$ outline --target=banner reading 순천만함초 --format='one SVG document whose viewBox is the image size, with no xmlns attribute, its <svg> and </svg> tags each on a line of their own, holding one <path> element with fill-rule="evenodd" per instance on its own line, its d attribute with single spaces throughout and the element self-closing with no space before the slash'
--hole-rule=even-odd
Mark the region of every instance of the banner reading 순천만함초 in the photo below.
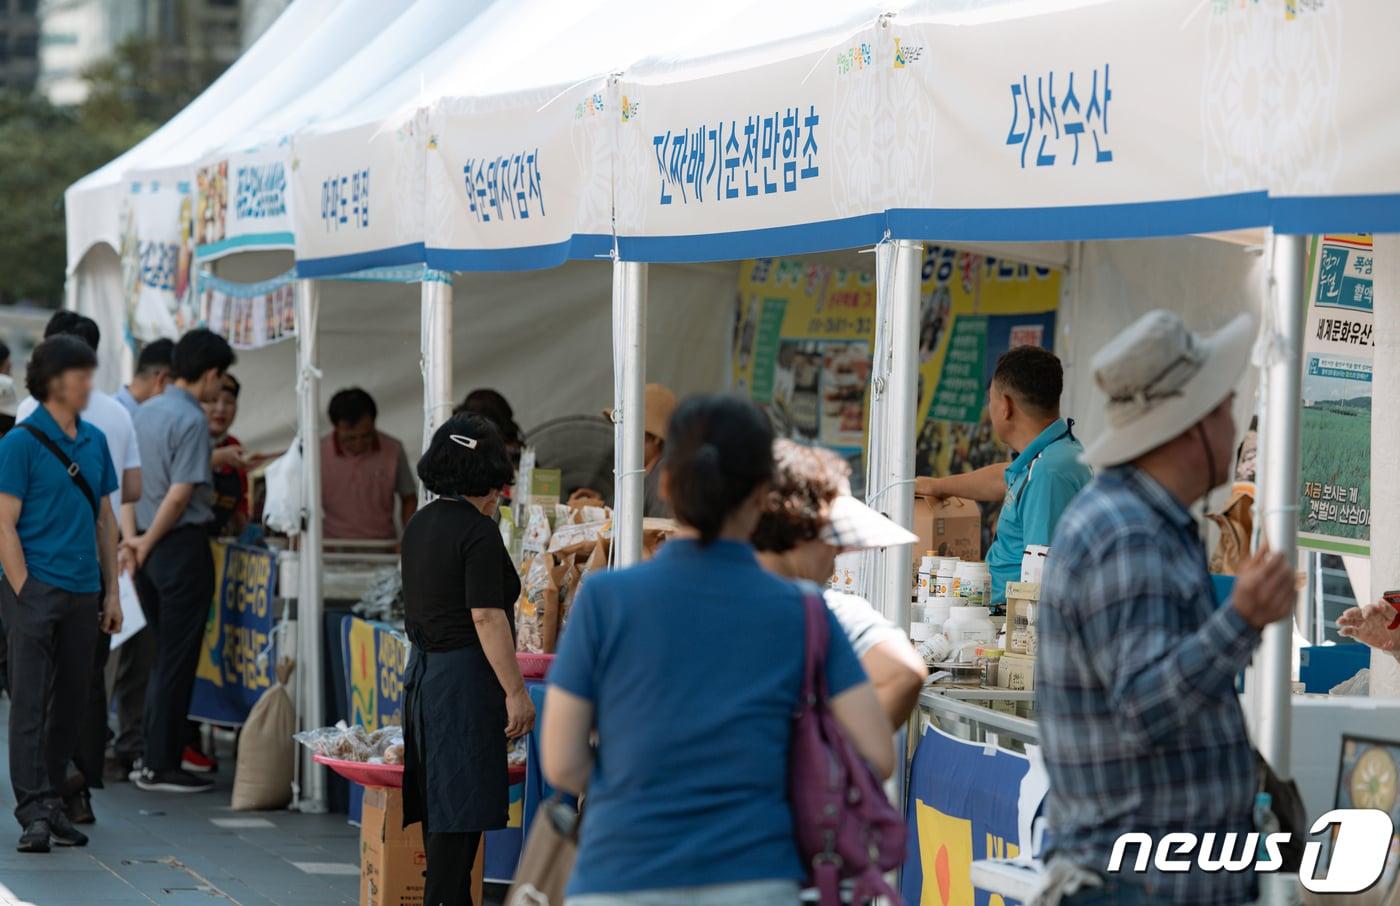
<svg viewBox="0 0 1400 906">
<path fill-rule="evenodd" d="M 275 621 L 276 555 L 268 550 L 214 541 L 211 545 L 215 567 L 215 598 L 210 607 L 189 712 L 190 718 L 219 725 L 243 725 L 254 704 L 274 682 L 273 667 L 277 658 L 270 647 Z"/>
<path fill-rule="evenodd" d="M 1310 289 L 1303 362 L 1300 467 L 1302 485 L 1298 545 L 1339 554 L 1370 555 L 1370 454 L 1374 347 L 1373 326 L 1373 288 L 1374 252 L 1370 235 L 1328 235 L 1316 237 L 1311 241 L 1308 285 Z"/>
</svg>

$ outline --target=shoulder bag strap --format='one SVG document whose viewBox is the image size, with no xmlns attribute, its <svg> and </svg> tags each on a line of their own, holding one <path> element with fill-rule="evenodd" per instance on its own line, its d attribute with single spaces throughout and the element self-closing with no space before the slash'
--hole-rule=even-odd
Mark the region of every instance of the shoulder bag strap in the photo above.
<svg viewBox="0 0 1400 906">
<path fill-rule="evenodd" d="M 803 686 L 803 704 L 814 708 L 826 698 L 826 686 L 824 669 L 829 640 L 828 635 L 829 629 L 826 614 L 826 604 L 820 589 L 810 583 L 803 583 L 800 587 L 803 599 L 805 631 Z"/>
<path fill-rule="evenodd" d="M 26 430 L 61 463 L 75 485 L 81 492 L 86 499 L 93 513 L 94 519 L 99 517 L 99 506 L 97 498 L 91 487 L 81 473 L 77 464 L 69 458 L 53 440 L 36 426 L 26 423 L 22 423 L 17 426 Z"/>
</svg>

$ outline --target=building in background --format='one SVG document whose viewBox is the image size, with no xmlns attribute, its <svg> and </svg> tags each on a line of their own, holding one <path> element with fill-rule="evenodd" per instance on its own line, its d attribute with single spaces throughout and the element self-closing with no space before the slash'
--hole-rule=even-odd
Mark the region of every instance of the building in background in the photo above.
<svg viewBox="0 0 1400 906">
<path fill-rule="evenodd" d="M 0 0 L 0 5 L 38 7 L 40 25 L 38 87 L 54 104 L 81 104 L 89 91 L 82 75 L 87 67 L 112 55 L 123 42 L 133 38 L 147 43 L 154 54 L 157 70 L 182 82 L 205 84 L 235 60 L 266 29 L 289 4 L 290 0 Z"/>
<path fill-rule="evenodd" d="M 15 90 L 28 93 L 34 87 L 39 71 L 39 27 L 38 12 L 39 0 L 0 0 L 0 90 Z"/>
</svg>

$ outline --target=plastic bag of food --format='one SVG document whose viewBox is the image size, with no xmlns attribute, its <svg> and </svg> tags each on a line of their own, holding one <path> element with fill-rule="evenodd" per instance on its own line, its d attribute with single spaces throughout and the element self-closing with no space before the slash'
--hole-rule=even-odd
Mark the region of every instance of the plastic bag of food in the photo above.
<svg viewBox="0 0 1400 906">
<path fill-rule="evenodd" d="M 546 551 L 531 557 L 523 569 L 524 577 L 521 594 L 517 601 L 516 618 L 517 650 L 530 653 L 545 653 L 545 620 L 550 607 L 547 600 L 553 596 L 557 607 L 557 589 L 554 578 L 555 558 Z"/>
<path fill-rule="evenodd" d="M 525 531 L 522 540 L 522 551 L 526 557 L 544 552 L 548 549 L 552 531 L 547 512 L 543 505 L 529 505 Z"/>
<path fill-rule="evenodd" d="M 548 653 L 557 652 L 559 634 L 566 615 L 566 608 L 572 597 L 571 593 L 579 576 L 571 558 L 567 560 L 556 560 L 551 569 L 551 576 L 554 587 L 554 593 L 545 595 L 546 609 L 543 631 L 544 651 Z"/>
<path fill-rule="evenodd" d="M 363 726 L 346 727 L 344 721 L 340 721 L 333 727 L 314 729 L 295 734 L 293 738 L 299 743 L 308 747 L 316 754 L 341 760 L 358 761 L 367 761 L 373 755 L 368 733 Z"/>
</svg>

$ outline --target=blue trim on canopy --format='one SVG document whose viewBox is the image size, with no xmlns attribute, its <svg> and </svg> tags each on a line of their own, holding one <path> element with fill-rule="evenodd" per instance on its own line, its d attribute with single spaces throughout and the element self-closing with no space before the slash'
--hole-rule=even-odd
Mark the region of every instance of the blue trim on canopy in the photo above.
<svg viewBox="0 0 1400 906">
<path fill-rule="evenodd" d="M 492 249 L 461 249 L 426 247 L 425 255 L 428 266 L 446 271 L 519 271 L 552 268 L 571 260 L 586 260 L 609 256 L 612 248 L 612 236 L 603 234 L 578 234 L 563 242 L 533 246 Z"/>
<path fill-rule="evenodd" d="M 417 242 L 386 249 L 312 259 L 298 259 L 296 263 L 298 278 L 317 278 L 328 279 L 377 267 L 390 267 L 424 263 L 424 243 Z"/>
<path fill-rule="evenodd" d="M 785 226 L 709 234 L 670 236 L 619 236 L 617 240 L 621 260 L 639 262 L 672 262 L 676 263 L 739 260 L 757 257 L 773 257 L 857 248 L 877 243 L 885 235 L 885 214 L 869 214 L 835 220 Z"/>
<path fill-rule="evenodd" d="M 1365 195 L 1307 196 L 1273 196 L 1270 202 L 1275 232 L 1285 234 L 1312 234 L 1332 232 L 1361 233 L 1389 233 L 1400 232 L 1400 194 L 1371 194 Z"/>
<path fill-rule="evenodd" d="M 205 259 L 220 256 L 233 251 L 250 248 L 259 249 L 278 249 L 294 247 L 294 234 L 288 231 L 243 235 L 228 238 L 196 247 L 195 258 Z"/>
<path fill-rule="evenodd" d="M 1060 241 L 1138 238 L 1187 235 L 1268 226 L 1270 211 L 1267 193 L 1260 191 L 1202 198 L 1114 204 L 1021 208 L 962 209 L 891 209 L 887 214 L 891 235 L 897 238 L 949 241 Z"/>
</svg>

